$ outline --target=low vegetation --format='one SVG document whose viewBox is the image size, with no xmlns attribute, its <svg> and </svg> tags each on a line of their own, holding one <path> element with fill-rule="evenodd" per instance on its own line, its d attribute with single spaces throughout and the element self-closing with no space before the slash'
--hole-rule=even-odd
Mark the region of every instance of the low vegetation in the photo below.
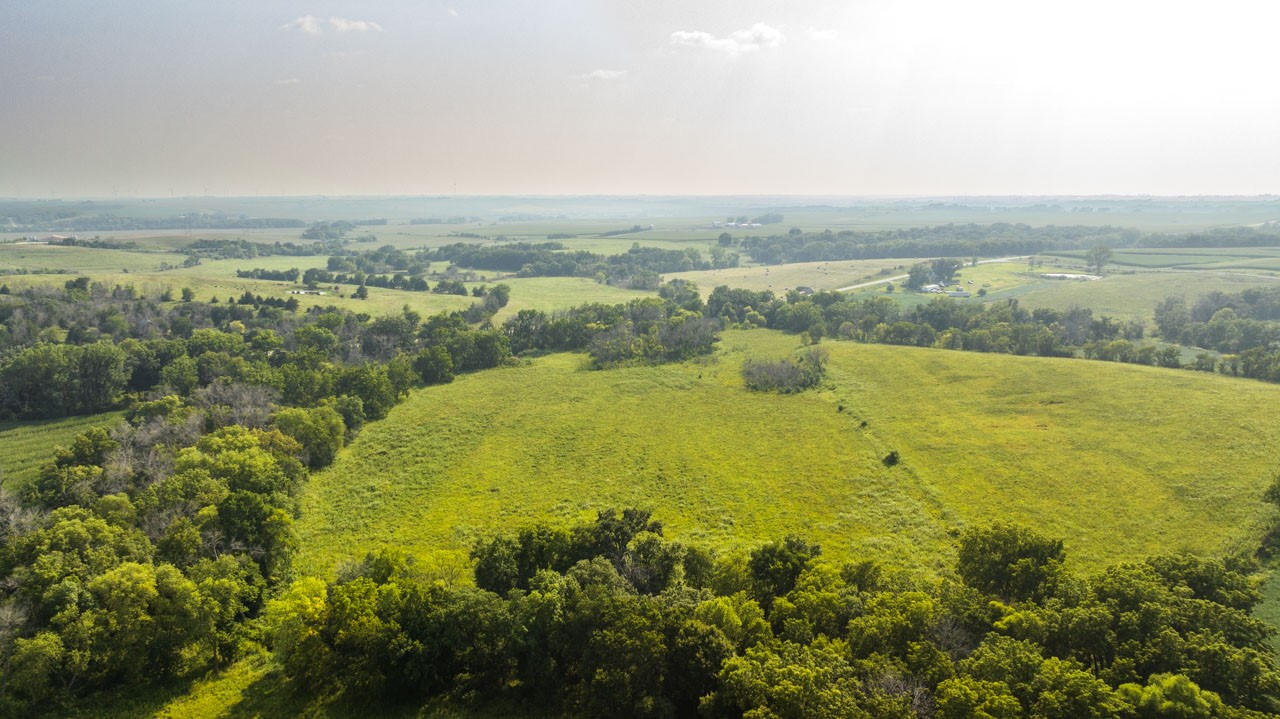
<svg viewBox="0 0 1280 719">
<path fill-rule="evenodd" d="M 785 358 L 775 361 L 755 359 L 749 359 L 742 364 L 742 375 L 746 388 L 757 391 L 772 391 L 782 393 L 794 393 L 817 386 L 822 379 L 825 369 L 826 356 L 824 351 L 815 346 L 800 352 L 793 358 Z"/>
</svg>

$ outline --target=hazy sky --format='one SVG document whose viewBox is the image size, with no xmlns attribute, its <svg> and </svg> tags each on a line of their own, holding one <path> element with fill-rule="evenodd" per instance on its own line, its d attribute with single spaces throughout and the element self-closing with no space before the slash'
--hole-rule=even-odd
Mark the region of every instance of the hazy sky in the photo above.
<svg viewBox="0 0 1280 719">
<path fill-rule="evenodd" d="M 354 2 L 235 0 L 0 1 L 0 195 L 23 197 L 200 194 L 446 194 L 563 194 L 1255 194 L 1280 192 L 1280 66 L 1275 52 L 1280 3 L 1266 1 L 966 0 L 787 2 L 667 0 L 400 0 Z"/>
</svg>

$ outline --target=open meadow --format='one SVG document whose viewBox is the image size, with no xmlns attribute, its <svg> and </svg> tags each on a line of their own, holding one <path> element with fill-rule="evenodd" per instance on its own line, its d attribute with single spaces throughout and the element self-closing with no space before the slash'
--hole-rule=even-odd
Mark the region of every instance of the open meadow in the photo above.
<svg viewBox="0 0 1280 719">
<path fill-rule="evenodd" d="M 970 523 L 1006 518 L 1065 539 L 1072 561 L 1082 568 L 1169 551 L 1221 552 L 1257 542 L 1265 512 L 1259 496 L 1280 458 L 1280 433 L 1267 408 L 1280 398 L 1279 386 L 1212 375 L 1078 360 L 1031 358 L 831 342 L 829 376 L 821 390 L 793 396 L 749 393 L 737 372 L 744 358 L 784 356 L 797 347 L 797 337 L 767 331 L 727 332 L 721 349 L 709 360 L 667 366 L 588 371 L 579 355 L 552 355 L 515 368 L 459 377 L 453 384 L 419 390 L 384 421 L 370 426 L 333 466 L 314 477 L 304 496 L 301 567 L 330 576 L 341 563 L 379 546 L 401 546 L 447 576 L 459 577 L 474 539 L 537 519 L 568 524 L 608 507 L 637 506 L 652 509 L 674 535 L 735 552 L 790 532 L 804 532 L 838 559 L 869 557 L 945 573 L 953 562 L 951 532 Z M 903 464 L 888 469 L 879 460 L 896 449 Z"/>
<path fill-rule="evenodd" d="M 1277 278 L 1230 272 L 1179 270 L 1110 274 L 1099 280 L 1086 282 L 1051 280 L 1017 289 L 1005 296 L 1016 297 L 1023 306 L 1032 309 L 1040 307 L 1063 310 L 1073 305 L 1092 309 L 1095 316 L 1107 315 L 1119 319 L 1150 320 L 1157 304 L 1168 296 L 1181 296 L 1191 303 L 1200 297 L 1214 291 L 1233 293 L 1252 287 L 1273 286 L 1280 282 Z"/>
<path fill-rule="evenodd" d="M 680 279 L 695 282 L 705 298 L 715 287 L 723 285 L 757 291 L 770 290 L 781 297 L 790 289 L 806 286 L 816 290 L 833 290 L 856 283 L 873 281 L 889 274 L 902 274 L 915 259 L 884 259 L 878 260 L 825 261 L 765 265 L 758 265 L 711 270 L 701 270 L 663 274 L 663 281 Z"/>
</svg>

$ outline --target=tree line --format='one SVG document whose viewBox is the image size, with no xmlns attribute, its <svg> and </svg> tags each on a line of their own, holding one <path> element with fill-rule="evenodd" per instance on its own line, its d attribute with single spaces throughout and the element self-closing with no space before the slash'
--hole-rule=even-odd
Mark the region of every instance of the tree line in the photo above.
<svg viewBox="0 0 1280 719">
<path fill-rule="evenodd" d="M 1183 297 L 1168 297 L 1155 306 L 1154 319 L 1158 333 L 1167 341 L 1214 351 L 1223 354 L 1219 358 L 1207 353 L 1199 354 L 1190 366 L 1198 369 L 1280 383 L 1280 287 L 1248 288 L 1238 293 L 1210 292 L 1189 306 Z"/>
<path fill-rule="evenodd" d="M 826 561 L 819 546 L 794 535 L 763 544 L 742 555 L 671 540 L 646 510 L 606 511 L 589 524 L 563 528 L 540 524 L 478 542 L 473 551 L 475 587 L 444 584 L 421 575 L 410 557 L 393 551 L 373 552 L 329 582 L 307 577 L 291 584 L 264 611 L 269 642 L 288 679 L 305 692 L 334 691 L 360 705 L 446 698 L 462 703 L 509 702 L 573 716 L 662 717 L 905 717 L 1083 719 L 1098 717 L 1262 717 L 1280 709 L 1280 677 L 1268 639 L 1274 630 L 1248 613 L 1260 600 L 1252 559 L 1160 556 L 1083 575 L 1067 568 L 1064 543 L 1009 524 L 970 527 L 959 534 L 954 571 L 938 580 L 869 561 Z"/>
<path fill-rule="evenodd" d="M 796 227 L 786 234 L 745 237 L 739 245 L 754 261 L 764 264 L 911 257 L 995 257 L 1035 254 L 1053 250 L 1088 249 L 1096 247 L 1207 247 L 1280 245 L 1280 232 L 1272 228 L 1216 228 L 1187 234 L 1142 233 L 1138 230 L 1108 226 L 1032 226 L 1024 224 L 1000 223 L 985 225 L 970 223 L 880 231 L 805 232 Z"/>
<path fill-rule="evenodd" d="M 361 400 L 369 416 L 381 416 L 414 381 L 415 363 L 429 369 L 434 381 L 447 381 L 453 373 L 501 365 L 510 355 L 507 338 L 495 329 L 474 328 L 500 309 L 509 295 L 504 286 L 488 289 L 475 308 L 426 319 L 407 309 L 398 316 L 373 318 L 332 307 L 296 312 L 297 305 L 246 294 L 238 304 L 189 301 L 166 305 L 156 299 L 140 298 L 132 288 L 108 288 L 84 278 L 69 281 L 61 291 L 45 287 L 29 288 L 0 302 L 0 417 L 43 418 L 101 412 L 158 392 L 188 398 L 197 390 L 224 382 L 267 387 L 289 405 L 310 405 L 331 394 L 349 393 Z"/>
<path fill-rule="evenodd" d="M 671 250 L 633 245 L 626 253 L 606 255 L 580 250 L 566 250 L 561 242 L 519 243 L 484 245 L 457 243 L 440 247 L 430 253 L 429 259 L 448 261 L 469 268 L 513 272 L 523 277 L 544 276 L 572 276 L 591 277 L 603 282 L 640 289 L 658 289 L 661 273 L 723 268 L 737 266 L 738 255 L 721 247 L 714 248 L 707 260 L 698 249 Z"/>
</svg>

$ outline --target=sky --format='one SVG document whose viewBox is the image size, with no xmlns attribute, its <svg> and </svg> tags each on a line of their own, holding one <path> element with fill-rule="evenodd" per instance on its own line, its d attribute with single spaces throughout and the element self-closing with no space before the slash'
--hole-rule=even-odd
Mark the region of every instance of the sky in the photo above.
<svg viewBox="0 0 1280 719">
<path fill-rule="evenodd" d="M 366 0 L 362 2 L 270 0 L 0 0 L 0 197 L 71 197 L 227 195 L 542 195 L 623 194 L 926 196 L 930 195 L 1261 194 L 1280 192 L 1280 68 L 1274 51 L 1280 4 L 1262 0 L 1070 0 L 849 0 L 825 2 L 734 0 Z"/>
</svg>

